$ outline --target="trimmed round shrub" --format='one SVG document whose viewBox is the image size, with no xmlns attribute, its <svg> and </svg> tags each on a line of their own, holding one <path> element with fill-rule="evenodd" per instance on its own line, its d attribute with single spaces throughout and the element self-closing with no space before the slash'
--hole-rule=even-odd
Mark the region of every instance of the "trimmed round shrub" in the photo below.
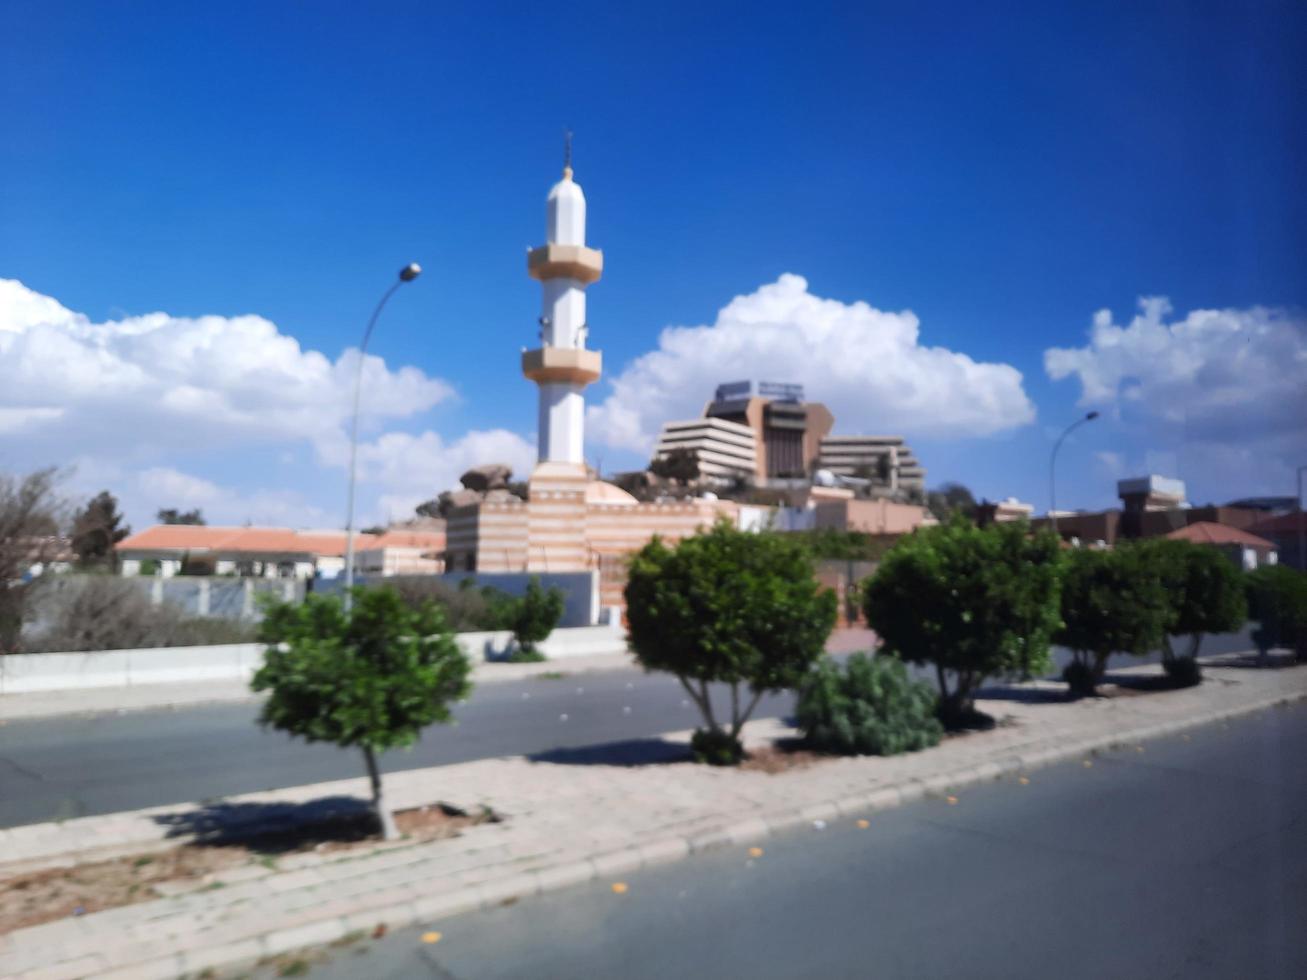
<svg viewBox="0 0 1307 980">
<path fill-rule="evenodd" d="M 938 743 L 944 731 L 935 714 L 938 697 L 929 684 L 911 679 L 903 663 L 895 658 L 854 654 L 843 669 L 831 659 L 823 660 L 800 690 L 796 710 L 798 725 L 813 748 L 827 752 L 856 755 L 891 755 L 923 749 Z"/>
<path fill-rule="evenodd" d="M 1253 634 L 1254 641 L 1263 655 L 1272 648 L 1283 646 L 1294 650 L 1299 661 L 1307 661 L 1307 574 L 1283 565 L 1262 566 L 1246 575 L 1246 583 L 1249 617 L 1260 624 Z"/>
<path fill-rule="evenodd" d="M 742 743 L 728 732 L 718 729 L 702 729 L 695 729 L 691 739 L 691 750 L 694 759 L 697 763 L 720 766 L 731 766 L 738 765 L 744 757 Z"/>
<path fill-rule="evenodd" d="M 1066 666 L 1062 673 L 1062 680 L 1067 683 L 1070 693 L 1076 697 L 1087 697 L 1096 695 L 1096 680 L 1093 667 L 1088 663 L 1077 661 L 1073 661 Z"/>
<path fill-rule="evenodd" d="M 1179 688 L 1198 686 L 1202 681 L 1202 671 L 1200 663 L 1193 657 L 1181 657 L 1170 660 L 1163 660 L 1163 666 L 1166 674 L 1174 687 Z"/>
</svg>

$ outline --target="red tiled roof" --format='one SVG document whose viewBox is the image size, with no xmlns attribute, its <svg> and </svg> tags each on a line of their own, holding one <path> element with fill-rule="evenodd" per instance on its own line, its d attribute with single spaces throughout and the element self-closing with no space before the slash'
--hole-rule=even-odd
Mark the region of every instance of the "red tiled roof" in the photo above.
<svg viewBox="0 0 1307 980">
<path fill-rule="evenodd" d="M 374 539 L 366 546 L 370 549 L 390 547 L 419 548 L 443 550 L 446 544 L 446 536 L 444 530 L 422 530 L 390 529 Z M 356 548 L 360 546 L 356 543 Z"/>
<path fill-rule="evenodd" d="M 300 554 L 322 556 L 344 556 L 346 549 L 346 534 L 342 531 L 299 531 L 285 528 L 223 527 L 184 525 L 156 525 L 126 538 L 114 547 L 119 552 L 210 552 L 256 554 Z M 360 533 L 355 533 L 355 550 L 374 547 L 378 536 Z"/>
<path fill-rule="evenodd" d="M 1264 538 L 1232 526 L 1210 522 L 1197 522 L 1169 533 L 1164 537 L 1174 540 L 1187 540 L 1195 543 L 1217 545 L 1236 544 L 1263 550 L 1273 550 L 1275 545 Z"/>
</svg>

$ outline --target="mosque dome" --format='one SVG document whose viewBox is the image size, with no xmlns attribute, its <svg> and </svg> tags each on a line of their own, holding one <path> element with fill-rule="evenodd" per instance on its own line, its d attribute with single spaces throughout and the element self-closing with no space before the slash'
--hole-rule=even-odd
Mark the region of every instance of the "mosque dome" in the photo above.
<svg viewBox="0 0 1307 980">
<path fill-rule="evenodd" d="M 610 505 L 633 506 L 638 504 L 637 499 L 628 492 L 613 484 L 603 481 L 591 481 L 586 485 L 585 500 L 586 504 L 605 504 Z"/>
</svg>

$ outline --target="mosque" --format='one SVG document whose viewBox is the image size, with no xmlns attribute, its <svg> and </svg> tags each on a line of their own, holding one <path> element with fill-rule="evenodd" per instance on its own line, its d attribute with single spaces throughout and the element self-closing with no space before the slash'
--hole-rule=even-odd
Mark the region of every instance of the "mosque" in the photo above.
<svg viewBox="0 0 1307 980">
<path fill-rule="evenodd" d="M 589 348 L 586 288 L 601 278 L 604 254 L 586 245 L 586 201 L 568 160 L 546 200 L 546 243 L 527 252 L 527 275 L 541 283 L 540 347 L 521 352 L 521 373 L 538 387 L 538 461 L 529 478 L 526 500 L 504 491 L 453 506 L 446 517 L 445 568 L 446 573 L 597 572 L 599 605 L 622 607 L 626 557 L 657 535 L 672 543 L 724 518 L 742 529 L 801 530 L 824 526 L 896 534 L 910 530 L 925 520 L 925 509 L 886 499 L 856 499 L 853 491 L 832 481 L 798 480 L 780 506 L 764 506 L 717 498 L 711 492 L 697 498 L 643 502 L 617 486 L 594 478 L 584 460 L 585 389 L 602 376 L 602 354 Z M 889 452 L 906 480 L 925 477 L 899 437 L 878 437 L 826 438 L 832 419 L 823 407 L 745 397 L 740 421 L 747 423 L 755 413 L 762 420 L 756 456 L 774 470 L 790 448 L 794 466 L 829 465 L 837 474 L 841 465 L 874 461 Z M 804 414 L 793 447 L 770 430 L 793 428 L 793 419 L 770 418 L 783 412 Z M 714 443 L 699 447 L 701 462 L 712 457 Z M 730 428 L 729 418 L 708 418 L 705 423 Z M 751 428 L 738 423 L 742 436 L 754 437 Z"/>
<path fill-rule="evenodd" d="M 622 557 L 642 547 L 655 533 L 673 542 L 723 517 L 738 523 L 741 507 L 732 501 L 704 498 L 663 502 L 640 502 L 616 485 L 592 478 L 584 460 L 585 388 L 602 376 L 602 352 L 587 348 L 586 289 L 603 274 L 603 252 L 585 245 L 586 201 L 569 162 L 546 199 L 546 243 L 527 252 L 527 274 L 541 283 L 540 347 L 521 353 L 522 374 L 538 386 L 538 461 L 530 476 L 526 501 L 509 495 L 456 506 L 447 516 L 445 566 L 449 572 L 554 572 L 598 570 L 600 602 L 606 606 L 622 605 Z"/>
</svg>

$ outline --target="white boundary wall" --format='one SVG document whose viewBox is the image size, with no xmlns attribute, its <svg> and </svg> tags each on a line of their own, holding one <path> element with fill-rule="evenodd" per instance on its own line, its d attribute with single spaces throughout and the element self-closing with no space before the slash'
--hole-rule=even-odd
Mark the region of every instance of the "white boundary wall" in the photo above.
<svg viewBox="0 0 1307 980">
<path fill-rule="evenodd" d="M 31 692 L 217 680 L 248 679 L 263 662 L 263 644 L 239 644 L 73 653 L 25 654 L 0 656 L 0 695 Z M 618 625 L 595 626 L 557 629 L 539 647 L 549 660 L 626 652 L 625 632 Z M 506 658 L 514 645 L 511 631 L 457 633 L 458 644 L 473 662 Z"/>
</svg>

